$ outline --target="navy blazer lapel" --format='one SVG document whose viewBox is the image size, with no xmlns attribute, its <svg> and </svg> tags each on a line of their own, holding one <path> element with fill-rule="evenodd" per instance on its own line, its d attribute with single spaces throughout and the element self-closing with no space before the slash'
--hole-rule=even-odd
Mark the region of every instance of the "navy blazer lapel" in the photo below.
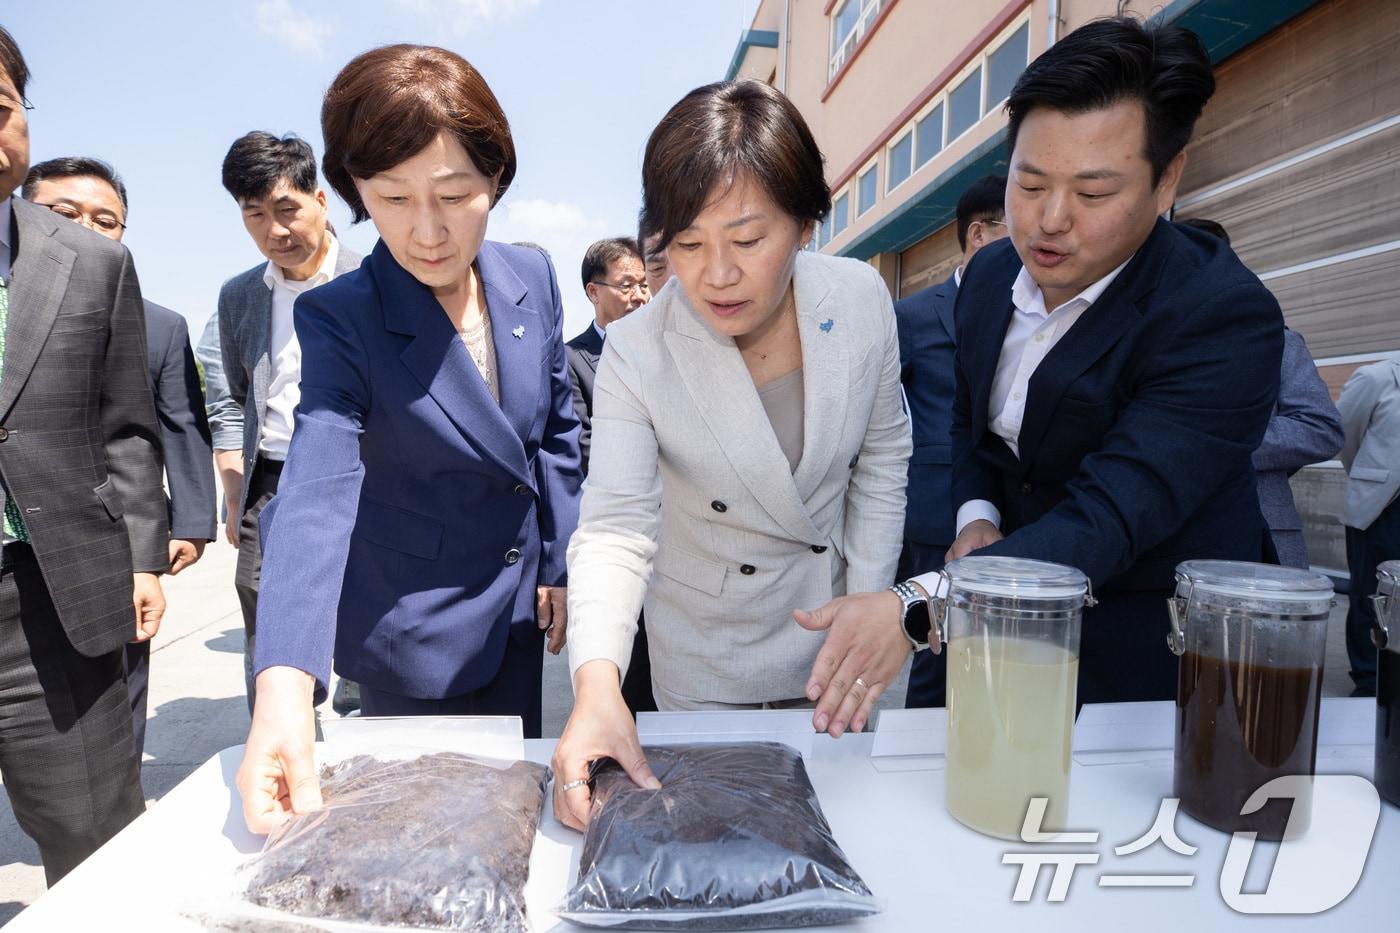
<svg viewBox="0 0 1400 933">
<path fill-rule="evenodd" d="M 540 369 L 544 355 L 541 350 L 547 334 L 544 320 L 536 310 L 524 304 L 529 290 L 500 253 L 496 244 L 484 241 L 478 255 L 478 267 L 485 289 L 497 361 L 497 376 L 501 399 L 500 408 L 522 445 L 532 435 L 534 424 L 539 415 L 539 398 L 543 382 Z"/>
<path fill-rule="evenodd" d="M 1030 463 L 1049 426 L 1054 412 L 1069 385 L 1109 351 L 1142 319 L 1135 300 L 1158 279 L 1168 245 L 1164 233 L 1166 222 L 1159 219 L 1157 227 L 1130 262 L 1104 292 L 1074 323 L 1043 359 L 1032 375 L 1027 388 L 1027 402 L 1017 445 L 1022 463 Z"/>
<path fill-rule="evenodd" d="M 956 345 L 956 328 L 954 311 L 956 302 L 958 287 L 955 273 L 935 288 L 933 305 L 938 319 L 947 333 L 949 339 Z"/>
<path fill-rule="evenodd" d="M 16 199 L 12 204 L 14 232 L 18 238 L 8 289 L 9 317 L 3 369 L 0 373 L 0 417 L 7 415 L 32 371 L 56 318 L 66 292 L 76 254 L 69 247 L 53 238 L 59 220 L 47 209 L 33 207 Z"/>
<path fill-rule="evenodd" d="M 413 337 L 400 355 L 401 361 L 442 409 L 445 415 L 481 453 L 522 482 L 532 482 L 523 445 L 492 396 L 465 346 L 430 290 L 397 264 L 380 240 L 369 259 L 379 289 L 387 330 Z"/>
</svg>

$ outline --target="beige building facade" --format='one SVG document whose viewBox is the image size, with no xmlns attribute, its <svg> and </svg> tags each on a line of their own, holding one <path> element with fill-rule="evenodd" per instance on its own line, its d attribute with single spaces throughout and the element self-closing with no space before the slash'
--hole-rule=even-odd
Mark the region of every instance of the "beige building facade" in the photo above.
<svg viewBox="0 0 1400 933">
<path fill-rule="evenodd" d="M 739 42 L 727 75 L 767 81 L 785 92 L 803 112 L 826 156 L 834 208 L 817 235 L 820 250 L 870 261 L 898 299 L 944 279 L 958 262 L 953 208 L 966 185 L 986 174 L 1007 171 L 1005 98 L 1023 68 L 1059 37 L 1095 18 L 1122 12 L 1182 25 L 1200 34 L 1215 61 L 1218 89 L 1197 127 L 1174 217 L 1210 217 L 1225 225 L 1241 258 L 1278 297 L 1289 325 L 1305 337 L 1334 396 L 1355 367 L 1400 353 L 1400 58 L 1400 2 L 1389 0 L 1008 0 L 761 0 L 752 23 Z M 1345 477 L 1337 463 L 1302 470 L 1294 482 L 1315 565 L 1342 574 L 1346 565 L 1336 518 Z"/>
</svg>

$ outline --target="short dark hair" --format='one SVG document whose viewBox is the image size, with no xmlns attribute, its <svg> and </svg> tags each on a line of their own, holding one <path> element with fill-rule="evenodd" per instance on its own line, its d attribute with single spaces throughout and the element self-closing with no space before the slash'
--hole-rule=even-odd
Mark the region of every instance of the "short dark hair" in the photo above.
<svg viewBox="0 0 1400 933">
<path fill-rule="evenodd" d="M 636 241 L 638 245 L 641 256 L 644 263 L 647 261 L 648 257 L 646 250 L 646 241 L 659 233 L 659 231 L 649 224 L 647 216 L 643 212 L 639 219 L 639 227 Z"/>
<path fill-rule="evenodd" d="M 973 182 L 960 197 L 956 206 L 957 237 L 960 249 L 965 250 L 967 232 L 972 222 L 980 220 L 1002 220 L 1005 215 L 1005 198 L 1007 178 L 1001 175 L 987 175 Z"/>
<path fill-rule="evenodd" d="M 8 75 L 22 99 L 25 97 L 27 84 L 30 76 L 29 69 L 21 52 L 13 37 L 4 27 L 0 25 L 0 65 Z"/>
<path fill-rule="evenodd" d="M 1198 229 L 1218 238 L 1228 245 L 1231 241 L 1227 231 L 1220 223 L 1214 220 L 1203 218 L 1191 218 L 1178 222 L 1184 225 Z"/>
<path fill-rule="evenodd" d="M 467 60 L 452 52 L 438 47 L 401 44 L 377 48 L 357 56 L 340 71 L 324 97 L 321 119 L 326 149 L 322 165 L 327 181 L 349 206 L 356 223 L 369 218 L 353 179 L 367 179 L 399 164 L 426 148 L 442 132 L 450 133 L 463 147 L 477 169 L 486 177 L 499 176 L 492 206 L 505 194 L 516 173 L 516 156 L 508 120 L 485 79 Z"/>
<path fill-rule="evenodd" d="M 268 132 L 252 131 L 237 139 L 228 150 L 222 165 L 222 184 L 240 205 L 265 199 L 284 178 L 290 186 L 304 194 L 314 194 L 317 188 L 315 155 L 309 143 L 292 134 L 279 138 Z"/>
<path fill-rule="evenodd" d="M 1073 115 L 1109 107 L 1121 101 L 1138 100 L 1145 112 L 1146 157 L 1152 166 L 1154 186 L 1160 179 L 1168 164 L 1186 147 L 1200 113 L 1216 88 L 1210 58 L 1198 36 L 1186 28 L 1144 24 L 1129 16 L 1094 20 L 1068 34 L 1031 63 L 1016 81 L 1006 106 L 1009 117 L 1007 135 L 1008 154 L 1013 153 L 1021 121 L 1035 108 L 1046 108 Z"/>
<path fill-rule="evenodd" d="M 583 286 L 598 281 L 599 275 L 606 275 L 608 268 L 614 261 L 630 256 L 642 261 L 643 257 L 637 241 L 629 237 L 615 237 L 597 241 L 590 246 L 584 256 L 581 269 Z"/>
<path fill-rule="evenodd" d="M 62 157 L 47 160 L 31 166 L 22 186 L 22 197 L 30 201 L 39 183 L 47 179 L 71 177 L 96 177 L 108 183 L 114 190 L 122 206 L 124 220 L 129 211 L 126 187 L 120 177 L 110 164 L 92 157 Z"/>
<path fill-rule="evenodd" d="M 666 248 L 677 234 L 691 225 L 719 187 L 732 184 L 738 171 L 748 172 L 784 211 L 800 223 L 821 221 L 831 207 L 830 191 L 824 177 L 823 156 L 799 111 L 784 95 L 764 82 L 743 80 L 712 83 L 691 91 L 669 110 L 650 136 L 644 154 L 642 230 L 661 233 L 660 248 Z"/>
</svg>

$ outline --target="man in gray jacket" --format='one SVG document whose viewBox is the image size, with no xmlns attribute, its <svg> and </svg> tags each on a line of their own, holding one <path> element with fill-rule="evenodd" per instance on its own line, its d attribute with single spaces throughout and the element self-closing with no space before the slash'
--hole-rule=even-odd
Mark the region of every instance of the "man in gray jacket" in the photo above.
<svg viewBox="0 0 1400 933">
<path fill-rule="evenodd" d="M 328 225 L 326 193 L 317 184 L 316 163 L 310 145 L 292 135 L 280 139 L 264 132 L 252 132 L 236 140 L 223 160 L 223 184 L 239 205 L 245 227 L 266 261 L 226 281 L 220 292 L 217 313 L 223 368 L 230 398 L 241 410 L 243 421 L 241 462 L 230 464 L 234 451 L 216 450 L 226 489 L 235 464 L 242 476 L 238 502 L 229 514 L 230 539 L 239 549 L 235 581 L 245 626 L 245 675 L 250 713 L 255 699 L 251 664 L 256 633 L 256 615 L 261 566 L 260 513 L 275 494 L 293 429 L 293 414 L 300 397 L 301 354 L 291 316 L 296 296 L 357 267 L 361 257 L 342 247 Z"/>
<path fill-rule="evenodd" d="M 1358 369 L 1346 383 L 1338 403 L 1345 432 L 1345 443 L 1339 455 L 1349 474 L 1343 520 L 1345 527 L 1350 580 L 1350 603 L 1346 626 L 1347 646 L 1356 695 L 1374 695 L 1377 657 L 1369 635 L 1376 619 L 1370 597 L 1377 590 L 1376 568 L 1384 560 L 1400 559 L 1400 356 Z"/>
</svg>

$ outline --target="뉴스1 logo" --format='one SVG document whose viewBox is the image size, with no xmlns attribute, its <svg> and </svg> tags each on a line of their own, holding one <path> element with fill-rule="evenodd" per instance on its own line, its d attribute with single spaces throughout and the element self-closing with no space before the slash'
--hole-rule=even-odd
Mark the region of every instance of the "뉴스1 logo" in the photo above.
<svg viewBox="0 0 1400 933">
<path fill-rule="evenodd" d="M 1246 802 L 1241 814 L 1254 813 L 1271 799 L 1311 799 L 1311 826 L 1295 838 L 1286 832 L 1262 892 L 1247 894 L 1244 889 L 1256 839 L 1254 831 L 1232 834 L 1219 879 L 1219 891 L 1226 905 L 1241 914 L 1312 915 L 1331 909 L 1346 899 L 1360 881 L 1380 815 L 1380 798 L 1371 782 L 1351 774 L 1278 777 L 1259 788 Z M 1051 904 L 1065 901 L 1076 867 L 1099 864 L 1100 852 L 1005 852 L 1001 863 L 1020 866 L 1012 900 L 1019 903 L 1030 902 L 1042 867 L 1053 867 L 1046 899 Z M 1139 838 L 1114 848 L 1115 856 L 1128 857 L 1159 843 L 1178 855 L 1192 856 L 1199 850 L 1181 839 L 1174 826 L 1179 800 L 1165 798 L 1151 827 Z M 1021 832 L 1022 841 L 1029 844 L 1079 845 L 1097 843 L 1099 832 L 1042 832 L 1047 798 L 1031 798 Z M 1177 888 L 1194 886 L 1195 874 L 1104 874 L 1098 876 L 1098 888 Z"/>
</svg>

